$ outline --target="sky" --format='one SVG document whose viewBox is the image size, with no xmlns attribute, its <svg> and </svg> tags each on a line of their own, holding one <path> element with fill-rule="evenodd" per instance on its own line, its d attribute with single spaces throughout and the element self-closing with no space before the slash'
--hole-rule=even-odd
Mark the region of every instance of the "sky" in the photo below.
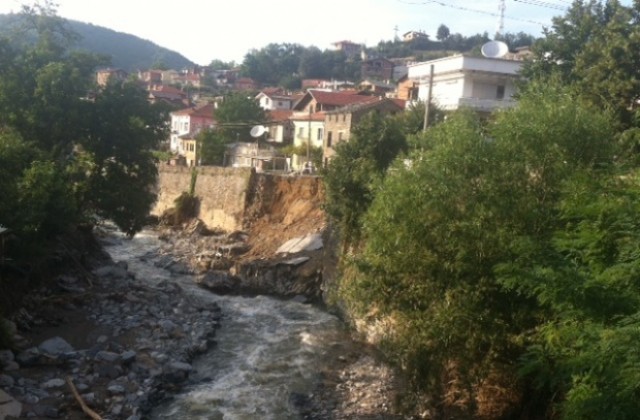
<svg viewBox="0 0 640 420">
<path fill-rule="evenodd" d="M 409 31 L 423 31 L 435 40 L 437 28 L 444 23 L 452 32 L 467 36 L 486 32 L 492 37 L 498 29 L 500 0 L 275 0 L 268 1 L 248 0 L 213 1 L 209 0 L 187 0 L 166 2 L 155 0 L 55 0 L 58 16 L 92 24 L 135 35 L 180 53 L 197 64 L 205 65 L 216 59 L 241 63 L 246 53 L 253 49 L 259 49 L 270 43 L 294 43 L 326 49 L 332 48 L 332 43 L 344 40 L 375 46 L 380 41 L 388 41 Z M 563 15 L 571 2 L 567 0 L 505 0 L 504 32 L 524 32 L 540 37 L 544 26 L 550 27 L 554 16 Z M 23 3 L 32 4 L 32 0 L 0 0 L 0 13 L 19 12 Z"/>
</svg>

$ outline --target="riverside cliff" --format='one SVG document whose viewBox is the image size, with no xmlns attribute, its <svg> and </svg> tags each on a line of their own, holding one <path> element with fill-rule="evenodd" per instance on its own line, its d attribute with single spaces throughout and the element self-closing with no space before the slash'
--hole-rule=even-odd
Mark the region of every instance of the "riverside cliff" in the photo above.
<svg viewBox="0 0 640 420">
<path fill-rule="evenodd" d="M 201 276 L 202 285 L 218 293 L 269 294 L 287 297 L 301 295 L 314 302 L 321 301 L 323 244 L 322 237 L 325 232 L 326 222 L 322 207 L 324 191 L 320 177 L 310 176 L 297 177 L 258 173 L 246 168 L 195 168 L 161 166 L 158 188 L 158 200 L 152 214 L 160 217 L 174 206 L 176 198 L 191 189 L 199 201 L 195 215 L 205 226 L 182 226 L 183 231 L 165 236 L 173 250 L 170 254 L 183 256 L 179 270 L 189 270 Z M 189 234 L 195 229 L 205 233 L 195 236 Z M 295 242 L 300 246 L 290 248 Z"/>
</svg>

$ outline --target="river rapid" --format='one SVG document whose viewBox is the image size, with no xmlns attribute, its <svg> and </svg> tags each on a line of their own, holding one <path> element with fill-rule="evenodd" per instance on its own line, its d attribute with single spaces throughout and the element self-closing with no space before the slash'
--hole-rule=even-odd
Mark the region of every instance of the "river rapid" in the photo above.
<svg viewBox="0 0 640 420">
<path fill-rule="evenodd" d="M 313 396 L 321 384 L 327 390 L 327 374 L 344 368 L 343 379 L 348 380 L 347 364 L 363 352 L 363 347 L 352 340 L 343 323 L 335 316 L 317 307 L 292 300 L 282 300 L 264 296 L 250 297 L 218 296 L 196 286 L 193 275 L 177 275 L 154 265 L 154 257 L 162 245 L 154 231 L 144 231 L 131 240 L 115 241 L 105 248 L 115 261 L 125 261 L 138 280 L 148 282 L 151 286 L 166 280 L 174 281 L 190 293 L 220 306 L 222 310 L 222 321 L 215 338 L 217 344 L 209 351 L 193 361 L 194 371 L 182 392 L 154 409 L 150 417 L 154 419 L 268 419 L 278 420 L 312 418 L 344 418 L 337 414 L 340 401 L 325 401 L 327 407 L 318 407 L 318 395 Z M 362 368 L 373 375 L 379 366 L 373 359 L 367 359 L 371 365 Z M 377 409 L 387 411 L 386 403 Z"/>
</svg>

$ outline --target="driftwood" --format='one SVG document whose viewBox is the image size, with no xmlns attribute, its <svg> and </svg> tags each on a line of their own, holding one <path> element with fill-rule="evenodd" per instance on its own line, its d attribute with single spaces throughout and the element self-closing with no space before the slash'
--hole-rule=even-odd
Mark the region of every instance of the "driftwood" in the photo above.
<svg viewBox="0 0 640 420">
<path fill-rule="evenodd" d="M 89 408 L 85 402 L 79 394 L 71 378 L 72 377 L 67 376 L 66 381 L 70 388 L 76 400 L 80 405 L 83 412 L 93 420 L 102 420 L 102 417 L 90 408 Z"/>
</svg>

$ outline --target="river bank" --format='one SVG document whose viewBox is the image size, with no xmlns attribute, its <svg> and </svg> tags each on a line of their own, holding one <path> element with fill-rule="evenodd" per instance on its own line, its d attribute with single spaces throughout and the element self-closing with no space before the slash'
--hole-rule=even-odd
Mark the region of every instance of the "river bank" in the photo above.
<svg viewBox="0 0 640 420">
<path fill-rule="evenodd" d="M 71 391 L 67 378 L 74 384 L 82 401 L 103 418 L 136 420 L 149 417 L 152 409 L 190 384 L 195 375 L 193 361 L 216 347 L 215 335 L 223 316 L 218 305 L 187 292 L 178 282 L 157 278 L 140 278 L 123 262 L 107 261 L 93 269 L 88 279 L 83 273 L 71 273 L 57 278 L 54 285 L 33 294 L 15 318 L 16 350 L 1 352 L 0 388 L 3 392 L 3 410 L 20 406 L 20 417 L 81 419 L 88 417 Z M 372 349 L 363 346 L 346 349 L 331 365 L 314 367 L 317 373 L 313 389 L 300 393 L 290 392 L 288 403 L 294 407 L 301 418 L 314 419 L 401 418 L 390 414 L 398 386 L 392 370 L 380 363 Z M 181 246 L 192 248 L 190 261 L 204 261 L 193 243 L 212 237 L 192 228 L 188 238 L 164 232 L 165 240 L 156 251 L 139 256 L 160 269 L 176 274 L 197 270 L 198 265 L 187 264 Z M 127 239 L 110 234 L 102 239 L 107 248 Z M 288 296 L 299 301 L 307 301 L 300 296 Z M 237 235 L 232 235 L 224 240 L 233 242 Z"/>
</svg>

